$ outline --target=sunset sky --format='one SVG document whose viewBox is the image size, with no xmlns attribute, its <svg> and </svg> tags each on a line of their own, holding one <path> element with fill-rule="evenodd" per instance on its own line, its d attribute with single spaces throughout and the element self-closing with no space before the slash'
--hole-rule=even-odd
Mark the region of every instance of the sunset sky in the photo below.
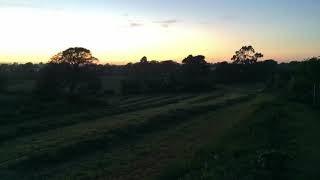
<svg viewBox="0 0 320 180">
<path fill-rule="evenodd" d="M 69 47 L 84 47 L 91 50 L 94 56 L 100 59 L 101 63 L 123 64 L 130 62 L 138 61 L 142 56 L 146 56 L 150 59 L 161 60 L 173 59 L 179 61 L 190 54 L 196 55 L 200 54 L 205 55 L 210 62 L 228 60 L 232 57 L 233 53 L 244 45 L 253 45 L 257 51 L 261 52 L 265 55 L 265 59 L 274 59 L 284 61 L 302 59 L 320 55 L 320 0 L 315 0 L 0 0 L 0 62 L 47 62 L 51 56 Z"/>
</svg>

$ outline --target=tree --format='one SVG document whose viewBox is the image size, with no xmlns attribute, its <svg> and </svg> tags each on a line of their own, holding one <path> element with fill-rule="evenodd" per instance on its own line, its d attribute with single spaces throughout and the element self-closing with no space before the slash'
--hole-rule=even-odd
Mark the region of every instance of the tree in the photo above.
<svg viewBox="0 0 320 180">
<path fill-rule="evenodd" d="M 292 99 L 303 102 L 308 103 L 313 103 L 315 104 L 320 102 L 320 59 L 316 57 L 312 58 L 301 62 L 295 61 L 288 63 L 280 63 L 281 70 L 281 75 L 278 71 L 278 76 L 277 80 L 281 82 L 276 84 L 282 89 L 287 89 L 286 94 Z M 285 77 L 283 74 L 285 71 Z M 287 86 L 283 86 L 283 84 Z"/>
<path fill-rule="evenodd" d="M 0 72 L 0 92 L 5 91 L 6 90 L 7 80 L 6 75 L 4 73 Z"/>
<path fill-rule="evenodd" d="M 143 64 L 147 64 L 148 62 L 148 60 L 146 56 L 145 56 L 141 58 L 140 63 Z"/>
<path fill-rule="evenodd" d="M 128 74 L 128 78 L 122 81 L 122 90 L 125 94 L 140 93 L 145 93 L 166 92 L 172 92 L 176 90 L 176 74 L 180 66 L 179 64 L 171 60 L 164 61 L 160 62 L 154 60 L 148 61 L 147 57 L 144 56 L 139 62 L 132 64 L 127 64 L 125 67 Z"/>
<path fill-rule="evenodd" d="M 189 55 L 189 56 L 182 61 L 183 64 L 181 69 L 182 73 L 182 84 L 184 84 L 184 88 L 189 91 L 195 91 L 202 90 L 210 88 L 211 84 L 209 76 L 210 71 L 208 63 L 205 60 L 205 56 L 200 55 L 196 56 Z"/>
<path fill-rule="evenodd" d="M 183 71 L 185 71 L 185 75 L 188 76 L 190 76 L 190 78 L 200 76 L 207 75 L 208 71 L 209 73 L 209 68 L 208 64 L 205 60 L 205 56 L 201 55 L 195 56 L 190 55 L 182 61 L 183 65 L 182 66 Z"/>
<path fill-rule="evenodd" d="M 182 61 L 183 64 L 198 65 L 204 65 L 208 63 L 205 60 L 205 56 L 201 55 L 195 56 L 190 55 Z"/>
<path fill-rule="evenodd" d="M 25 72 L 33 72 L 34 71 L 34 67 L 33 63 L 29 62 L 27 63 L 23 64 L 25 65 L 20 65 L 22 66 L 22 70 Z"/>
<path fill-rule="evenodd" d="M 231 59 L 234 64 L 253 64 L 257 62 L 259 58 L 262 58 L 263 56 L 263 54 L 259 53 L 256 52 L 254 48 L 250 45 L 251 46 L 243 46 L 238 52 L 237 50 L 235 54 Z"/>
<path fill-rule="evenodd" d="M 87 49 L 80 47 L 73 47 L 75 48 L 70 48 L 64 51 L 57 54 L 52 57 L 50 62 L 48 63 L 61 64 L 65 63 L 68 64 L 78 66 L 80 65 L 91 64 L 98 62 L 98 59 L 92 56 L 91 51 Z"/>
<path fill-rule="evenodd" d="M 303 63 L 304 66 L 302 70 L 303 70 L 307 78 L 311 80 L 315 82 L 313 83 L 320 83 L 320 58 L 314 57 L 308 60 Z"/>
<path fill-rule="evenodd" d="M 41 75 L 38 81 L 37 85 L 38 89 L 45 93 L 49 94 L 60 95 L 72 95 L 70 96 L 96 93 L 101 87 L 101 82 L 97 72 L 96 68 L 92 67 L 96 61 L 98 63 L 98 59 L 92 56 L 90 50 L 83 48 L 75 47 L 77 48 L 70 48 L 53 56 L 46 67 L 41 70 Z"/>
</svg>

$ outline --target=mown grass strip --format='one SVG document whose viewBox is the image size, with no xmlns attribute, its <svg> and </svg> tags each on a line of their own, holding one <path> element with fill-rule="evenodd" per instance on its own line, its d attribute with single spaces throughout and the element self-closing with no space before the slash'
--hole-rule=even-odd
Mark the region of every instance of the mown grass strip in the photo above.
<svg viewBox="0 0 320 180">
<path fill-rule="evenodd" d="M 188 102 L 188 103 L 193 104 L 201 103 L 210 101 L 216 99 L 225 95 L 225 93 L 218 93 L 216 94 L 207 96 L 199 98 L 200 99 L 196 99 Z"/>
<path fill-rule="evenodd" d="M 2 149 L 0 149 L 2 162 L 9 161 L 13 161 L 29 154 L 34 151 L 43 151 L 49 148 L 63 146 L 67 144 L 71 144 L 77 141 L 80 141 L 89 137 L 98 136 L 102 132 L 106 132 L 112 129 L 120 127 L 125 127 L 126 125 L 138 123 L 145 121 L 149 118 L 159 114 L 165 113 L 170 109 L 175 109 L 178 107 L 183 107 L 186 105 L 183 103 L 168 105 L 164 107 L 147 110 L 120 115 L 113 116 L 109 116 L 89 122 L 78 123 L 73 125 L 42 133 L 16 139 L 16 140 L 7 142 L 2 145 Z"/>
<path fill-rule="evenodd" d="M 0 131 L 0 143 L 2 142 L 8 141 L 12 139 L 24 136 L 47 131 L 63 127 L 72 125 L 78 123 L 97 119 L 101 117 L 110 116 L 121 114 L 128 113 L 144 109 L 144 110 L 163 106 L 170 104 L 178 103 L 183 100 L 195 97 L 194 96 L 168 97 L 160 99 L 155 100 L 151 100 L 147 103 L 141 103 L 130 106 L 110 108 L 105 110 L 93 111 L 89 111 L 84 113 L 64 116 L 57 118 L 51 118 L 43 120 L 39 119 L 40 120 L 33 120 L 32 122 L 28 122 L 13 126 L 14 127 L 8 126 L 2 131 Z"/>
<path fill-rule="evenodd" d="M 158 131 L 176 124 L 184 122 L 196 116 L 207 112 L 212 111 L 237 103 L 247 101 L 255 96 L 250 95 L 234 99 L 231 99 L 221 103 L 217 103 L 206 105 L 201 105 L 188 108 L 183 108 L 169 111 L 169 112 L 153 117 L 142 123 L 129 125 L 124 128 L 116 129 L 103 133 L 97 137 L 84 139 L 78 142 L 54 148 L 41 152 L 35 152 L 26 156 L 21 160 L 9 163 L 9 168 L 19 171 L 30 172 L 61 163 L 102 149 L 113 148 L 126 142 L 132 141 L 151 132 Z"/>
<path fill-rule="evenodd" d="M 192 160 L 178 161 L 164 171 L 158 178 L 160 180 L 164 179 L 168 180 L 175 179 L 187 180 L 206 179 L 276 179 L 292 179 L 295 173 L 290 167 L 291 162 L 295 155 L 294 151 L 295 147 L 292 140 L 295 135 L 295 130 L 290 124 L 290 119 L 292 120 L 279 104 L 275 103 L 268 103 L 263 105 L 244 123 L 235 127 L 231 133 L 221 140 L 220 144 L 213 144 L 204 148 L 195 155 Z"/>
</svg>

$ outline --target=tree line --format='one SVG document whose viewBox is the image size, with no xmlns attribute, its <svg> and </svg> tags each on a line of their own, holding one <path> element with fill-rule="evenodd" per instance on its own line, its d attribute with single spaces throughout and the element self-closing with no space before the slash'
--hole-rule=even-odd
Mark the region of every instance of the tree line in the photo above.
<svg viewBox="0 0 320 180">
<path fill-rule="evenodd" d="M 125 78 L 120 79 L 121 89 L 122 94 L 157 93 L 199 92 L 213 90 L 217 84 L 250 83 L 265 83 L 268 88 L 274 90 L 281 91 L 293 98 L 303 101 L 307 101 L 311 99 L 317 101 L 320 95 L 320 82 L 319 78 L 320 62 L 319 58 L 312 58 L 308 60 L 297 62 L 283 63 L 279 64 L 273 60 L 258 61 L 263 57 L 262 53 L 256 52 L 252 46 L 244 46 L 232 56 L 231 62 L 221 62 L 213 64 L 208 63 L 203 55 L 199 55 L 195 56 L 191 55 L 182 60 L 182 64 L 171 60 L 163 61 L 149 61 L 145 56 L 138 62 L 125 65 L 104 65 L 98 64 L 98 59 L 93 56 L 90 50 L 80 47 L 70 48 L 55 55 L 41 69 L 37 69 L 32 63 L 28 63 L 21 66 L 14 66 L 13 71 L 17 73 L 27 74 L 36 80 L 34 91 L 38 95 L 50 97 L 79 97 L 89 95 L 98 95 L 102 93 L 102 83 L 101 78 L 108 76 L 120 76 Z M 0 68 L 0 91 L 5 91 L 6 87 L 6 83 L 11 77 L 8 72 L 8 66 L 1 65 Z"/>
</svg>

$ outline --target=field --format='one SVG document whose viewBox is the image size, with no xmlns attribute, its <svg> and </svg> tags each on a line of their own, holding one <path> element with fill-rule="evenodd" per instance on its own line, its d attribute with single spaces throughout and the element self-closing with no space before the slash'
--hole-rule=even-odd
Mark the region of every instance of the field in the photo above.
<svg viewBox="0 0 320 180">
<path fill-rule="evenodd" d="M 13 180 L 46 179 L 50 180 L 107 179 L 181 179 L 185 180 L 196 179 L 320 179 L 318 168 L 320 144 L 316 139 L 320 136 L 320 132 L 316 129 L 320 127 L 319 112 L 311 106 L 288 101 L 278 96 L 264 91 L 258 87 L 235 86 L 237 87 L 220 87 L 212 92 L 197 94 L 160 94 L 127 96 L 123 97 L 106 97 L 105 102 L 96 107 L 84 106 L 71 106 L 58 101 L 51 104 L 39 104 L 27 101 L 28 97 L 18 96 L 14 94 L 0 95 L 1 104 L 0 157 L 0 180 Z"/>
</svg>

